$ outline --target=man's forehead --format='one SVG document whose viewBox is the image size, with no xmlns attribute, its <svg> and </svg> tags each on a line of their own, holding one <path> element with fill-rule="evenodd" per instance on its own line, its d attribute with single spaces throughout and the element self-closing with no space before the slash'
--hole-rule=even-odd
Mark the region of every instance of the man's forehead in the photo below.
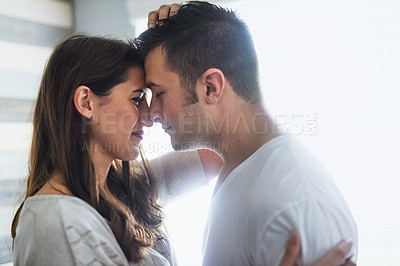
<svg viewBox="0 0 400 266">
<path fill-rule="evenodd" d="M 161 70 L 169 71 L 169 69 L 166 65 L 165 57 L 162 53 L 160 48 L 154 48 L 154 49 L 150 51 L 147 55 L 145 59 L 145 69 L 146 75 L 157 76 Z"/>
<path fill-rule="evenodd" d="M 158 46 L 149 51 L 145 58 L 145 62 L 147 59 L 147 61 L 154 58 L 165 59 L 165 52 L 161 45 L 159 46 Z"/>
<path fill-rule="evenodd" d="M 151 90 L 159 86 L 160 85 L 158 85 L 155 83 L 151 81 L 150 81 L 146 83 L 146 87 L 150 89 Z"/>
<path fill-rule="evenodd" d="M 176 72 L 171 70 L 167 64 L 167 63 L 163 54 L 164 52 L 161 51 L 161 48 L 154 48 L 154 49 L 150 51 L 146 57 L 145 64 L 146 83 L 148 83 L 152 82 L 157 84 L 157 80 L 160 79 L 164 79 L 166 75 L 170 76 L 168 75 L 179 76 Z"/>
</svg>

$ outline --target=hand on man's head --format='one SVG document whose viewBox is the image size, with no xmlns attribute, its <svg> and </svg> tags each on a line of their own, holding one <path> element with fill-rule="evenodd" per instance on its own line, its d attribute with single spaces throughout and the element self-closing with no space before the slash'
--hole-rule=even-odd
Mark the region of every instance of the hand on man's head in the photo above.
<svg viewBox="0 0 400 266">
<path fill-rule="evenodd" d="M 181 7 L 181 5 L 176 3 L 168 5 L 161 5 L 159 9 L 149 12 L 148 17 L 148 28 L 155 28 L 159 20 L 165 19 L 171 16 L 176 15 Z"/>
</svg>

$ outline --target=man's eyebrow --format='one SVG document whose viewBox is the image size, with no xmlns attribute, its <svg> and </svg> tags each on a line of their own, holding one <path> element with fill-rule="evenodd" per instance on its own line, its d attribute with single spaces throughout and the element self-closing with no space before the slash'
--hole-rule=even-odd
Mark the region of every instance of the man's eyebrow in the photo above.
<svg viewBox="0 0 400 266">
<path fill-rule="evenodd" d="M 144 89 L 139 89 L 132 91 L 133 93 L 140 92 L 144 92 Z"/>
</svg>

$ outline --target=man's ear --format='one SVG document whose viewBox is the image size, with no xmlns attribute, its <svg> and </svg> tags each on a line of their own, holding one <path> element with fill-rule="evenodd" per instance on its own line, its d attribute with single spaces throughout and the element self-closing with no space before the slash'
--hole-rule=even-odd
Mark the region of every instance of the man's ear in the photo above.
<svg viewBox="0 0 400 266">
<path fill-rule="evenodd" d="M 74 93 L 73 100 L 76 110 L 84 117 L 90 120 L 93 116 L 93 93 L 90 89 L 89 87 L 82 85 L 76 89 Z"/>
<path fill-rule="evenodd" d="M 225 77 L 223 73 L 220 69 L 215 68 L 211 68 L 207 70 L 202 74 L 201 79 L 202 90 L 200 93 L 201 97 L 205 98 L 206 103 L 213 104 L 218 103 L 223 93 L 225 86 Z"/>
</svg>

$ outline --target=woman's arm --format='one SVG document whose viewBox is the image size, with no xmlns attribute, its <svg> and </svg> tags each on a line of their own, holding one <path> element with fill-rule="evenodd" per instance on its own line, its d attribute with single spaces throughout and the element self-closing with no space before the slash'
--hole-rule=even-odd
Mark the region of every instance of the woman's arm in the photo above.
<svg viewBox="0 0 400 266">
<path fill-rule="evenodd" d="M 222 162 L 221 158 L 213 152 L 206 150 L 199 151 L 177 152 L 171 152 L 150 160 L 149 164 L 155 180 L 155 184 L 158 195 L 158 202 L 163 205 L 164 205 L 169 198 L 174 198 L 208 183 L 211 179 L 217 176 Z"/>
</svg>

